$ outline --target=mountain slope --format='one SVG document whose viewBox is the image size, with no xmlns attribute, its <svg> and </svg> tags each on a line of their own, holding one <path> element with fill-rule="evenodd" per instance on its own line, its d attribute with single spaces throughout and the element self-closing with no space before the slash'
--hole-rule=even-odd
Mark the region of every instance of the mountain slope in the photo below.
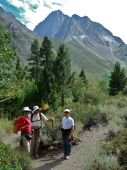
<svg viewBox="0 0 127 170">
<path fill-rule="evenodd" d="M 3 25 L 6 30 L 11 33 L 11 35 L 13 39 L 12 45 L 16 44 L 17 46 L 18 44 L 18 53 L 22 62 L 22 64 L 28 63 L 27 62 L 27 60 L 30 56 L 30 51 L 31 43 L 34 41 L 32 40 L 38 36 L 34 33 L 34 32 L 30 30 L 18 20 L 10 13 L 7 12 L 2 9 L 2 7 L 0 7 L 0 21 Z"/>
</svg>

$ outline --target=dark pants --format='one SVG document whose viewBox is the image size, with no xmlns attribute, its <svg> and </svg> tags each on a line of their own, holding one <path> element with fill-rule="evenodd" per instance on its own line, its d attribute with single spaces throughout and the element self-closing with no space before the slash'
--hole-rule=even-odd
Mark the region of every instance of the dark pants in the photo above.
<svg viewBox="0 0 127 170">
<path fill-rule="evenodd" d="M 70 156 L 72 144 L 71 143 L 71 139 L 68 139 L 69 134 L 70 136 L 70 131 L 62 131 L 62 138 L 64 146 L 64 155 L 66 156 Z"/>
</svg>

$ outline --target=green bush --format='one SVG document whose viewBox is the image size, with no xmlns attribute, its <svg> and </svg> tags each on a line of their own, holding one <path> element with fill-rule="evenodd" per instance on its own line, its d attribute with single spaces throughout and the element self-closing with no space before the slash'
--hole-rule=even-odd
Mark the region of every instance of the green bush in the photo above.
<svg viewBox="0 0 127 170">
<path fill-rule="evenodd" d="M 32 169 L 30 166 L 31 159 L 30 159 L 26 153 L 21 153 L 20 151 L 20 153 L 12 149 L 11 149 L 10 145 L 7 145 L 3 144 L 0 140 L 0 170 L 29 170 L 29 169 L 33 170 Z"/>
<path fill-rule="evenodd" d="M 102 122 L 102 115 L 100 110 L 98 106 L 92 106 L 88 105 L 86 108 L 86 112 L 85 112 L 83 120 L 84 128 L 88 128 L 94 126 L 95 126 Z"/>
<path fill-rule="evenodd" d="M 117 157 L 113 155 L 108 155 L 110 156 L 102 156 L 97 159 L 96 157 L 93 163 L 89 169 L 90 170 L 110 170 L 108 169 L 113 170 L 120 170 L 119 167 Z"/>
<path fill-rule="evenodd" d="M 85 165 L 84 166 L 85 170 L 110 170 L 108 169 L 113 170 L 120 170 L 119 167 L 119 165 L 118 160 L 116 155 L 113 155 L 111 151 L 112 151 L 112 147 L 109 148 L 110 144 L 107 146 L 106 144 L 105 148 L 103 143 L 102 145 L 98 145 L 97 149 L 96 147 L 96 153 L 95 151 L 94 155 L 88 154 L 88 156 L 85 161 Z"/>
<path fill-rule="evenodd" d="M 120 170 L 126 170 L 127 168 L 127 136 L 127 129 L 122 130 L 124 131 L 119 132 L 119 134 L 113 138 L 112 139 L 111 141 L 101 143 L 100 147 L 100 151 L 99 152 L 91 162 L 91 165 L 89 165 L 89 170 L 93 170 L 104 169 L 109 170 L 107 169 Z"/>
<path fill-rule="evenodd" d="M 127 129 L 123 131 L 114 139 L 113 143 L 114 149 L 113 150 L 114 154 L 116 154 L 118 156 L 120 165 L 123 165 L 127 167 L 127 158 L 126 160 L 127 156 Z M 119 149 L 120 153 L 119 151 L 119 155 L 116 151 L 116 149 Z"/>
</svg>

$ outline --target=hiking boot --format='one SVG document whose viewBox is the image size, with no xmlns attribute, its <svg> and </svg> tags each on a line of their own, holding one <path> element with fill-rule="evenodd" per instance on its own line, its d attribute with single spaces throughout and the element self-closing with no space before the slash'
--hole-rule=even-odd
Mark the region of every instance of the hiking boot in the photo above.
<svg viewBox="0 0 127 170">
<path fill-rule="evenodd" d="M 36 158 L 34 156 L 30 156 L 31 160 L 32 159 Z"/>
<path fill-rule="evenodd" d="M 70 157 L 71 156 L 66 156 L 65 159 L 69 159 Z"/>
<path fill-rule="evenodd" d="M 63 155 L 62 154 L 61 159 L 63 159 L 67 156 Z"/>
<path fill-rule="evenodd" d="M 38 158 L 39 157 L 38 153 L 36 156 L 35 154 L 35 158 Z"/>
</svg>

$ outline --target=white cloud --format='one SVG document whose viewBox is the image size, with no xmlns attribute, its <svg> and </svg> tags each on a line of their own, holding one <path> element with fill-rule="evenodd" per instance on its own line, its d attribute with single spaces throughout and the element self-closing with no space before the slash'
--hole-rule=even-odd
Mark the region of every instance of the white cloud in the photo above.
<svg viewBox="0 0 127 170">
<path fill-rule="evenodd" d="M 7 0 L 9 4 L 11 4 L 17 7 L 22 7 L 23 5 L 23 3 L 21 1 L 17 0 Z"/>
<path fill-rule="evenodd" d="M 63 5 L 64 5 L 63 0 L 61 0 L 61 2 L 57 0 L 58 1 L 54 0 L 56 1 L 48 0 L 48 1 L 46 0 L 45 2 L 47 5 L 47 7 L 44 7 L 44 2 L 42 1 L 40 1 L 40 3 L 38 7 L 39 8 L 37 8 L 35 13 L 29 10 L 26 10 L 26 14 L 25 14 L 31 22 L 32 23 L 28 23 L 27 26 L 29 28 L 33 30 L 36 25 L 40 22 L 44 20 L 48 15 L 50 13 L 53 11 L 60 9 L 62 12 L 64 8 L 62 8 L 64 7 L 59 5 L 57 6 L 58 5 L 53 5 L 52 2 L 59 3 Z"/>
</svg>

